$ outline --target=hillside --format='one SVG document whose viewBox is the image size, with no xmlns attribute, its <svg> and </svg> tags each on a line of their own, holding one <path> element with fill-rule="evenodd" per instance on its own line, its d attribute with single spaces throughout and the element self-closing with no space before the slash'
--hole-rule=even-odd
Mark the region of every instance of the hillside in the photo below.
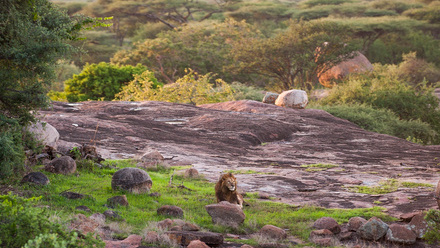
<svg viewBox="0 0 440 248">
<path fill-rule="evenodd" d="M 86 102 L 74 104 L 55 102 L 52 109 L 41 112 L 43 119 L 57 128 L 63 141 L 79 143 L 95 143 L 104 158 L 131 158 L 150 150 L 158 150 L 170 165 L 192 165 L 211 181 L 216 181 L 221 171 L 232 170 L 237 176 L 240 188 L 246 192 L 265 192 L 283 202 L 296 205 L 314 205 L 330 208 L 362 208 L 377 205 L 386 207 L 390 215 L 398 217 L 402 214 L 436 207 L 432 186 L 438 182 L 440 146 L 423 146 L 390 136 L 366 131 L 347 121 L 335 117 L 324 111 L 312 109 L 297 110 L 284 108 L 252 101 L 238 101 L 198 106 L 159 102 Z M 374 193 L 371 188 L 380 184 L 392 189 L 382 194 Z M 371 194 L 356 193 L 366 192 Z"/>
</svg>

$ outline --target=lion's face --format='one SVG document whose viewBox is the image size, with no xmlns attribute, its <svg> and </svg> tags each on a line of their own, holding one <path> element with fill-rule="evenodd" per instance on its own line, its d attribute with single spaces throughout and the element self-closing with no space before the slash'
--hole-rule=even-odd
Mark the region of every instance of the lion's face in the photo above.
<svg viewBox="0 0 440 248">
<path fill-rule="evenodd" d="M 225 186 L 231 191 L 235 191 L 236 189 L 236 178 L 234 176 L 230 175 L 226 176 L 228 177 L 223 178 L 223 182 L 224 186 Z"/>
</svg>

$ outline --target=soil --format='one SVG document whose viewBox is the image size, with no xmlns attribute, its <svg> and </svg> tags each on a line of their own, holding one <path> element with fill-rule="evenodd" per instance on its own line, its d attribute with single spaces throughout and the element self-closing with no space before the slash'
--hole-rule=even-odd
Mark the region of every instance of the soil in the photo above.
<svg viewBox="0 0 440 248">
<path fill-rule="evenodd" d="M 91 101 L 73 104 L 54 102 L 52 109 L 40 111 L 42 119 L 54 126 L 60 134 L 61 145 L 67 142 L 96 145 L 99 154 L 108 159 L 133 158 L 151 150 L 158 150 L 170 165 L 192 165 L 210 181 L 215 182 L 223 171 L 230 170 L 259 172 L 251 174 L 236 174 L 239 186 L 243 192 L 264 192 L 282 202 L 297 205 L 314 205 L 329 208 L 360 208 L 376 206 L 385 207 L 390 215 L 398 217 L 402 214 L 437 207 L 432 187 L 398 188 L 396 192 L 380 195 L 371 195 L 352 192 L 352 186 L 374 186 L 389 179 L 407 182 L 426 183 L 435 186 L 440 178 L 440 146 L 424 146 L 386 135 L 365 131 L 349 121 L 337 118 L 322 110 L 310 109 L 289 109 L 253 101 L 238 101 L 196 106 L 162 102 L 95 102 Z M 319 171 L 312 171 L 300 166 L 319 163 L 339 165 L 336 167 Z"/>
</svg>

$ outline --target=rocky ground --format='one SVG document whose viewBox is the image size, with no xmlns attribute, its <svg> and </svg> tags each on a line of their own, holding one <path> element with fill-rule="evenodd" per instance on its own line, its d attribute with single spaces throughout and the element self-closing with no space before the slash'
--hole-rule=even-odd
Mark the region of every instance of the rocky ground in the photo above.
<svg viewBox="0 0 440 248">
<path fill-rule="evenodd" d="M 263 192 L 283 202 L 296 205 L 315 205 L 330 208 L 361 208 L 377 205 L 385 207 L 391 215 L 398 217 L 402 214 L 438 207 L 433 196 L 433 189 L 425 187 L 407 188 L 402 187 L 391 193 L 380 195 L 371 195 L 352 192 L 351 187 L 358 185 L 373 186 L 389 179 L 395 179 L 402 182 L 426 183 L 435 186 L 440 179 L 440 146 L 423 146 L 390 136 L 366 131 L 347 121 L 335 117 L 324 111 L 312 109 L 297 110 L 284 108 L 253 101 L 237 101 L 199 106 L 159 102 L 86 102 L 74 104 L 55 102 L 52 109 L 41 111 L 42 118 L 57 129 L 64 144 L 71 141 L 80 144 L 96 144 L 104 158 L 130 158 L 141 155 L 150 150 L 158 150 L 170 165 L 192 165 L 209 180 L 215 182 L 224 170 L 234 170 L 244 172 L 257 171 L 251 174 L 236 174 L 241 190 L 247 192 Z M 318 163 L 339 165 L 330 169 L 319 171 L 308 171 L 304 165 Z"/>
</svg>

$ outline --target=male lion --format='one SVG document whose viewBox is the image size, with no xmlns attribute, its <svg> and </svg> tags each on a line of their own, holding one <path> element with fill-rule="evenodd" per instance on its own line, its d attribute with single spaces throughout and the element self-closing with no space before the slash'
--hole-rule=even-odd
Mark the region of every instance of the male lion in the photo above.
<svg viewBox="0 0 440 248">
<path fill-rule="evenodd" d="M 216 183 L 215 188 L 215 192 L 217 200 L 217 202 L 226 201 L 231 202 L 229 203 L 238 204 L 242 209 L 243 203 L 243 198 L 237 191 L 237 184 L 235 176 L 231 173 L 227 173 L 222 175 L 221 175 L 218 182 Z"/>
</svg>

